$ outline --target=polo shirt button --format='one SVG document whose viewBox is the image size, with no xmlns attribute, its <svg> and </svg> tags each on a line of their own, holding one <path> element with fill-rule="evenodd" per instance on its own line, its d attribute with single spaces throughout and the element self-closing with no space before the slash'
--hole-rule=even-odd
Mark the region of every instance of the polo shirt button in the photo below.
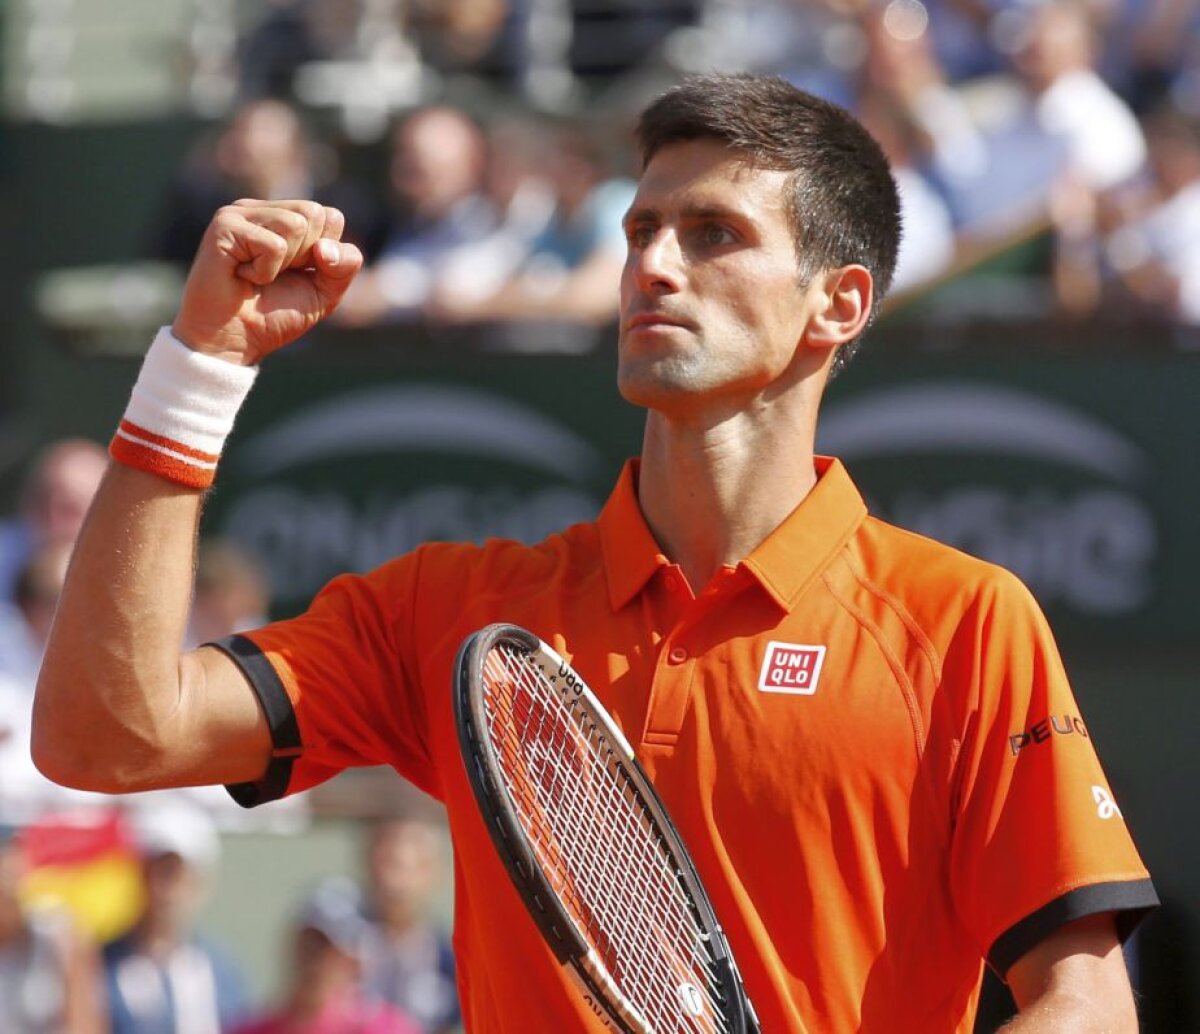
<svg viewBox="0 0 1200 1034">
<path fill-rule="evenodd" d="M 678 664 L 684 662 L 688 656 L 687 652 L 683 647 L 675 646 L 670 649 L 668 656 L 669 661 L 674 664 Z"/>
</svg>

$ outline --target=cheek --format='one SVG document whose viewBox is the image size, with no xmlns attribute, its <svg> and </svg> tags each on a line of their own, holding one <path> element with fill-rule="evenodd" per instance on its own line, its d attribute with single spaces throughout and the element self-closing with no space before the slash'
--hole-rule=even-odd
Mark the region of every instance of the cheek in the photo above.
<svg viewBox="0 0 1200 1034">
<path fill-rule="evenodd" d="M 623 265 L 619 281 L 618 295 L 620 307 L 623 312 L 638 294 L 637 277 L 635 264 L 633 259 L 629 256 Z"/>
</svg>

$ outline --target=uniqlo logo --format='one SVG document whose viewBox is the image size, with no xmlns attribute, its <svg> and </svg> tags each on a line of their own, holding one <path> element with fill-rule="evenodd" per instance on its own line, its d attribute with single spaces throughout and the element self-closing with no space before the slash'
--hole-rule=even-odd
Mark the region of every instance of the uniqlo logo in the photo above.
<svg viewBox="0 0 1200 1034">
<path fill-rule="evenodd" d="M 826 649 L 824 645 L 801 645 L 773 641 L 768 643 L 767 650 L 760 673 L 758 687 L 761 691 L 802 695 L 812 695 L 816 690 Z"/>
</svg>

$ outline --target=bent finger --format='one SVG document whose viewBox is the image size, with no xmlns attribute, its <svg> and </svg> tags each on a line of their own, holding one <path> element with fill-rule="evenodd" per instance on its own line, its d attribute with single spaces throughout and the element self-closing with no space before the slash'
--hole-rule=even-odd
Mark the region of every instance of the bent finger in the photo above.
<svg viewBox="0 0 1200 1034">
<path fill-rule="evenodd" d="M 339 240 L 346 222 L 343 213 L 338 209 L 305 199 L 282 199 L 265 202 L 252 199 L 240 199 L 234 205 L 245 208 L 247 217 L 257 221 L 271 220 L 284 222 L 295 219 L 295 247 L 290 249 L 285 268 L 307 268 L 313 264 L 311 250 L 316 241 L 324 237 Z M 289 235 L 289 244 L 294 239 Z"/>
<path fill-rule="evenodd" d="M 337 307 L 353 279 L 363 266 L 363 254 L 354 244 L 326 239 L 318 241 L 313 250 L 315 261 L 313 285 L 321 298 L 326 315 Z"/>
<path fill-rule="evenodd" d="M 284 268 L 292 249 L 292 245 L 288 238 L 267 226 L 261 226 L 245 221 L 236 231 L 237 246 L 231 250 L 231 255 L 237 262 L 234 273 L 240 278 L 261 287 L 273 282 Z"/>
</svg>

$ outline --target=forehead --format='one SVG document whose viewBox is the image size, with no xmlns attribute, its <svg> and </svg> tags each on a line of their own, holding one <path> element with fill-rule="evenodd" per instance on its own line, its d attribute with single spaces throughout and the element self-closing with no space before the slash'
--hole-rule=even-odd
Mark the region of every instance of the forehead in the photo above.
<svg viewBox="0 0 1200 1034">
<path fill-rule="evenodd" d="M 766 220 L 775 217 L 786 221 L 787 203 L 786 191 L 790 172 L 756 167 L 746 156 L 730 149 L 719 140 L 701 139 L 669 144 L 657 151 L 642 173 L 630 212 L 647 211 L 666 213 L 676 208 L 726 208 L 751 218 Z"/>
</svg>

